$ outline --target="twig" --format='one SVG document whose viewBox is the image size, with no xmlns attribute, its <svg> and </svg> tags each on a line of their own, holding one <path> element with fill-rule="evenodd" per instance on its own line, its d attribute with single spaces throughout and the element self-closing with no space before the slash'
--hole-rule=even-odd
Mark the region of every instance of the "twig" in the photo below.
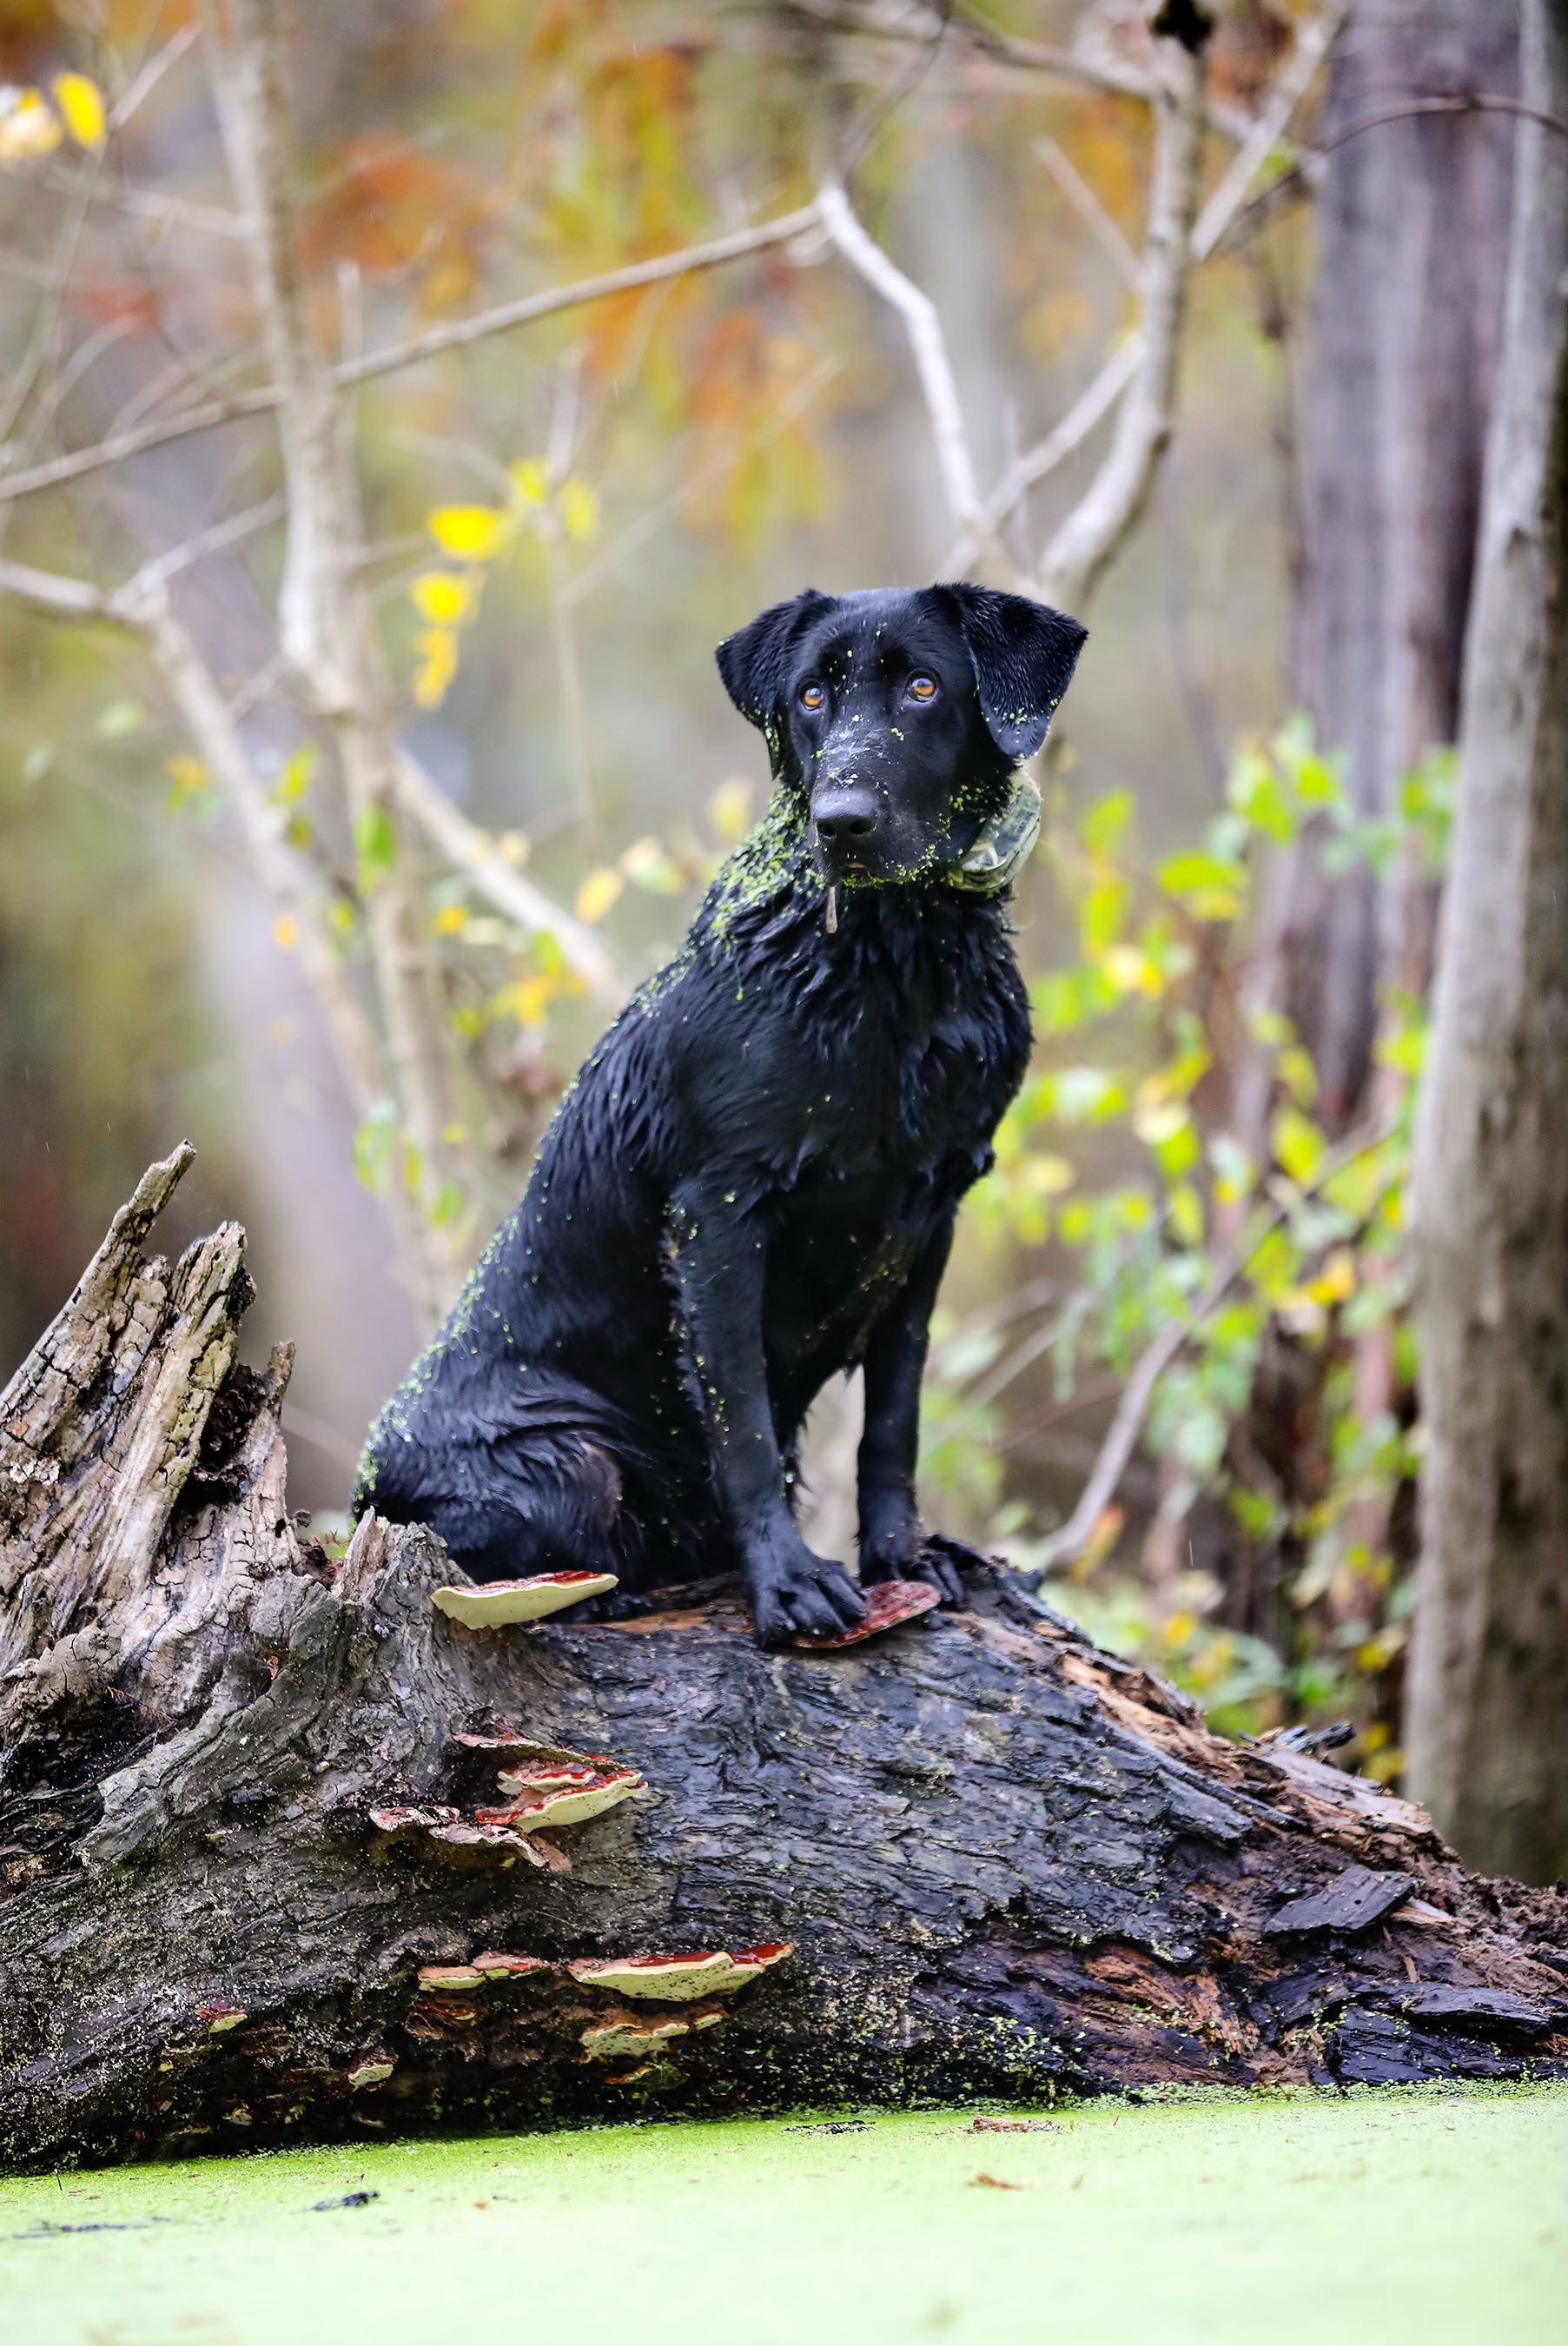
<svg viewBox="0 0 1568 2346">
<path fill-rule="evenodd" d="M 1073 1515 L 1040 1548 L 1037 1560 L 1045 1571 L 1082 1553 L 1115 1491 L 1140 1433 L 1156 1383 L 1184 1345 L 1200 1331 L 1268 1239 L 1301 1200 L 1316 1194 L 1351 1164 L 1380 1147 L 1390 1136 L 1394 1125 L 1385 1121 L 1371 1134 L 1354 1137 L 1325 1155 L 1313 1177 L 1271 1210 L 1250 1241 L 1221 1269 L 1195 1311 L 1186 1320 L 1173 1320 L 1148 1345 L 1127 1378 L 1117 1410 Z"/>
<path fill-rule="evenodd" d="M 286 551 L 278 608 L 280 643 L 333 733 L 354 838 L 376 840 L 374 855 L 362 855 L 365 924 L 399 1122 L 419 1166 L 414 1196 L 400 1178 L 391 1184 L 415 1310 L 428 1332 L 449 1306 L 461 1275 L 451 1245 L 420 1205 L 451 1172 L 469 1197 L 477 1193 L 477 1173 L 448 1102 L 449 1070 L 437 1027 L 434 975 L 412 856 L 402 847 L 391 694 L 360 572 L 364 544 L 344 412 L 312 328 L 293 204 L 294 138 L 280 0 L 230 0 L 231 41 L 209 35 L 209 61 L 230 175 L 251 230 L 248 250 L 270 374 L 280 397 L 279 425 L 287 504 Z"/>
<path fill-rule="evenodd" d="M 820 223 L 815 204 L 765 224 L 491 309 L 328 371 L 336 388 L 348 388 L 554 314 L 643 286 L 697 272 L 795 239 Z M 268 382 L 225 399 L 212 399 L 178 415 L 113 435 L 89 448 L 56 458 L 0 482 L 0 503 L 49 489 L 181 437 L 275 411 L 285 396 L 279 383 Z"/>
<path fill-rule="evenodd" d="M 1298 30 L 1291 55 L 1277 78 L 1252 129 L 1231 160 L 1199 216 L 1192 238 L 1194 259 L 1201 262 L 1211 255 L 1244 206 L 1249 188 L 1278 144 L 1349 14 L 1349 6 L 1338 0 Z"/>
<path fill-rule="evenodd" d="M 1013 462 L 984 505 L 993 529 L 999 531 L 1029 488 L 1061 465 L 1079 447 L 1117 402 L 1138 372 L 1143 357 L 1142 334 L 1133 333 L 1118 348 L 1050 434 Z M 972 536 L 966 532 L 955 542 L 942 566 L 949 575 L 960 575 L 974 558 L 978 547 Z"/>
<path fill-rule="evenodd" d="M 1135 290 L 1142 283 L 1139 259 L 1116 222 L 1055 140 L 1043 137 L 1033 142 L 1033 151 L 1107 255 L 1124 281 Z"/>
<path fill-rule="evenodd" d="M 599 939 L 507 862 L 494 840 L 451 802 L 407 750 L 399 751 L 398 784 L 401 805 L 443 856 L 504 915 L 530 933 L 548 933 L 555 938 L 568 964 L 599 998 L 618 1005 L 626 991 L 611 958 Z"/>
<path fill-rule="evenodd" d="M 1143 510 L 1174 427 L 1176 381 L 1198 192 L 1204 117 L 1202 63 L 1173 38 L 1156 43 L 1159 86 L 1155 106 L 1156 138 L 1142 273 L 1144 293 L 1140 364 L 1121 408 L 1111 448 L 1090 486 L 1051 539 L 1039 563 L 1038 588 L 1044 600 L 1074 611 L 1080 608 Z"/>
<path fill-rule="evenodd" d="M 601 940 L 507 862 L 494 840 L 447 799 L 408 751 L 399 751 L 397 770 L 400 804 L 436 849 L 502 913 L 531 934 L 548 933 L 555 939 L 568 963 L 597 997 L 614 1005 L 625 998 L 625 984 Z M 0 557 L 0 589 L 46 616 L 112 625 L 148 635 L 168 574 L 211 546 L 198 538 L 145 567 L 126 586 L 109 594 L 88 582 Z M 262 694 L 285 665 L 279 655 L 229 705 L 217 701 L 236 743 L 238 717 Z M 233 790 L 228 792 L 238 811 L 248 815 L 249 804 Z M 283 908 L 298 915 L 296 894 L 290 893 Z M 248 819 L 240 824 L 249 842 L 256 837 Z M 219 525 L 233 537 L 242 533 L 235 524 Z M 270 860 L 262 876 L 273 883 L 274 869 Z M 178 697 L 185 712 L 189 685 Z M 255 515 L 239 517 L 255 526 Z M 181 655 L 182 675 L 190 663 Z"/>
<path fill-rule="evenodd" d="M 647 542 L 667 521 L 689 505 L 733 468 L 744 454 L 758 454 L 783 434 L 799 413 L 844 368 L 841 359 L 823 359 L 738 446 L 728 446 L 640 516 L 571 576 L 562 590 L 562 603 L 574 609 L 617 566 Z"/>
<path fill-rule="evenodd" d="M 982 503 L 957 388 L 938 312 L 932 300 L 894 265 L 858 221 L 841 186 L 828 180 L 819 189 L 817 211 L 833 243 L 852 267 L 903 319 L 926 407 L 945 496 L 952 521 L 993 553 L 1002 554 L 995 531 Z"/>
<path fill-rule="evenodd" d="M 198 37 L 199 26 L 193 23 L 180 27 L 144 65 L 110 111 L 107 123 L 111 130 L 119 130 L 129 121 L 166 72 L 182 56 Z"/>
</svg>

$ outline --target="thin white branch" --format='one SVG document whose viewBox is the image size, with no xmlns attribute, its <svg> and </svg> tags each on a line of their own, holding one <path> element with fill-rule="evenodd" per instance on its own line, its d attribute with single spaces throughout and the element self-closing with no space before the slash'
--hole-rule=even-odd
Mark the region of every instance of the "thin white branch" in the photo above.
<svg viewBox="0 0 1568 2346">
<path fill-rule="evenodd" d="M 312 329 L 294 210 L 295 143 L 280 0 L 230 0 L 231 42 L 209 37 L 209 59 L 230 172 L 252 231 L 249 253 L 270 372 L 280 396 L 279 424 L 287 498 L 287 545 L 279 607 L 280 644 L 333 731 L 346 803 L 357 842 L 372 835 L 383 843 L 367 864 L 365 923 L 400 1127 L 415 1154 L 412 1244 L 406 1257 L 415 1310 L 428 1331 L 439 1321 L 461 1281 L 461 1267 L 428 1208 L 445 1175 L 457 1171 L 466 1195 L 475 1194 L 477 1178 L 449 1103 L 451 1075 L 424 914 L 412 860 L 399 840 L 399 798 L 390 691 L 361 577 L 363 538 L 345 413 Z M 404 1202 L 402 1182 L 389 1187 Z"/>
<path fill-rule="evenodd" d="M 1135 290 L 1141 286 L 1141 270 L 1138 257 L 1114 219 L 1055 140 L 1044 137 L 1033 141 L 1033 151 L 1111 260 L 1125 282 Z"/>
<path fill-rule="evenodd" d="M 892 263 L 858 221 L 841 186 L 828 180 L 819 189 L 817 209 L 823 226 L 841 255 L 904 321 L 932 431 L 943 491 L 952 521 L 991 547 L 995 536 L 983 507 L 958 392 L 938 312 L 932 301 Z"/>
<path fill-rule="evenodd" d="M 413 365 L 443 353 L 624 291 L 705 270 L 775 245 L 789 243 L 820 223 L 814 204 L 759 226 L 493 308 L 331 370 L 331 382 L 344 389 Z M 184 436 L 274 411 L 283 403 L 280 386 L 269 382 L 229 398 L 209 400 L 178 415 L 112 435 L 94 446 L 51 460 L 0 482 L 0 503 L 49 489 Z M 238 215 L 246 234 L 249 224 Z"/>
<path fill-rule="evenodd" d="M 618 1005 L 626 991 L 602 941 L 510 863 L 493 839 L 456 807 L 406 750 L 397 758 L 400 803 L 437 851 L 504 916 L 531 934 L 547 933 L 555 938 L 570 966 L 598 999 Z"/>
<path fill-rule="evenodd" d="M 91 583 L 0 557 L 0 589 L 42 615 L 114 625 L 146 634 L 152 643 L 199 750 L 225 788 L 258 866 L 282 907 L 302 923 L 300 892 L 305 878 L 278 838 L 277 817 L 251 772 L 237 727 L 241 706 L 224 704 L 188 637 L 168 609 L 167 581 L 173 573 L 272 515 L 259 507 L 145 565 L 122 588 L 108 594 Z M 529 933 L 553 935 L 570 965 L 596 996 L 612 1005 L 624 1000 L 626 987 L 602 940 L 508 862 L 494 840 L 447 799 L 411 754 L 400 750 L 397 764 L 398 794 L 402 809 L 442 856 L 502 913 Z"/>
<path fill-rule="evenodd" d="M 0 558 L 0 591 L 7 592 L 38 613 L 80 619 L 100 619 L 121 625 L 132 625 L 129 617 L 116 608 L 112 599 L 91 583 L 44 571 L 7 558 Z"/>
<path fill-rule="evenodd" d="M 1015 460 L 986 502 L 985 511 L 993 529 L 998 532 L 1028 489 L 1067 460 L 1114 407 L 1140 369 L 1143 357 L 1143 338 L 1135 332 L 1124 341 L 1051 433 Z M 962 576 L 979 551 L 974 538 L 966 532 L 952 546 L 942 566 L 944 575 Z"/>
<path fill-rule="evenodd" d="M 1156 44 L 1158 87 L 1155 106 L 1155 149 L 1142 271 L 1143 306 L 1141 362 L 1120 410 L 1111 446 L 1094 481 L 1052 538 L 1038 565 L 1038 589 L 1044 600 L 1078 611 L 1137 519 L 1153 486 L 1157 467 L 1174 431 L 1176 382 L 1199 182 L 1204 117 L 1202 64 L 1173 38 Z"/>
<path fill-rule="evenodd" d="M 1204 207 L 1192 234 L 1194 260 L 1201 262 L 1212 254 L 1245 202 L 1253 181 L 1279 144 L 1298 107 L 1301 103 L 1349 11 L 1337 0 L 1312 20 L 1298 26 L 1292 52 L 1247 134 Z"/>
<path fill-rule="evenodd" d="M 1323 1157 L 1312 1176 L 1271 1209 L 1247 1245 L 1222 1265 L 1189 1317 L 1173 1321 L 1154 1338 L 1134 1367 L 1082 1494 L 1070 1519 L 1043 1544 L 1038 1561 L 1046 1571 L 1082 1554 L 1117 1487 L 1140 1433 L 1156 1383 L 1186 1342 L 1201 1331 L 1237 1280 L 1247 1270 L 1270 1236 L 1301 1203 L 1318 1194 L 1344 1169 L 1383 1145 L 1395 1127 L 1382 1120 L 1372 1132 L 1354 1135 Z"/>
<path fill-rule="evenodd" d="M 124 128 L 166 73 L 197 39 L 199 28 L 193 22 L 180 28 L 147 61 L 109 112 L 108 122 L 111 131 Z"/>
<path fill-rule="evenodd" d="M 214 525 L 145 563 L 116 595 L 116 603 L 134 611 L 160 586 L 194 564 L 237 543 L 284 516 L 287 500 L 279 494 Z"/>
<path fill-rule="evenodd" d="M 707 242 L 608 271 L 590 279 L 497 306 L 471 318 L 436 326 L 407 342 L 362 357 L 351 366 L 336 370 L 335 379 L 342 385 L 357 384 L 573 307 L 718 266 L 800 237 L 820 223 L 814 204 L 748 230 L 735 231 Z"/>
<path fill-rule="evenodd" d="M 164 226 L 182 226 L 232 240 L 244 237 L 248 224 L 238 211 L 122 182 L 100 179 L 91 187 L 88 202 Z M 45 186 L 56 192 L 70 193 L 76 174 L 58 165 L 0 161 L 0 170 L 25 178 L 32 187 Z"/>
</svg>

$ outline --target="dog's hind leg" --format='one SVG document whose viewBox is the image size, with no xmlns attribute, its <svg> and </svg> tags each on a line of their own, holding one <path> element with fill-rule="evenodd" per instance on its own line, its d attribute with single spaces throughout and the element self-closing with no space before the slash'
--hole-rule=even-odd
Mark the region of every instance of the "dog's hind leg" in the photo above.
<svg viewBox="0 0 1568 2346">
<path fill-rule="evenodd" d="M 439 1453 L 439 1471 L 426 1479 L 411 1471 L 405 1454 L 399 1459 L 401 1489 L 372 1488 L 368 1503 L 393 1519 L 425 1523 L 443 1538 L 453 1560 L 475 1581 L 487 1582 L 553 1571 L 583 1569 L 613 1573 L 625 1585 L 637 1583 L 642 1556 L 641 1530 L 623 1503 L 619 1464 L 603 1445 L 579 1433 L 551 1431 Z"/>
</svg>

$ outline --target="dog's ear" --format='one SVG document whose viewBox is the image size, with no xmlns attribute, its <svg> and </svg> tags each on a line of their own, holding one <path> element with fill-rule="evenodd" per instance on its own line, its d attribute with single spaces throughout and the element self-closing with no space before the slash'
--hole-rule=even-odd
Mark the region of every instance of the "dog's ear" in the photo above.
<svg viewBox="0 0 1568 2346">
<path fill-rule="evenodd" d="M 959 582 L 935 588 L 955 609 L 971 658 L 983 714 L 995 744 L 1013 761 L 1032 757 L 1044 742 L 1055 710 L 1070 683 L 1087 630 L 1072 617 L 1025 597 Z"/>
<path fill-rule="evenodd" d="M 715 655 L 723 682 L 737 709 L 775 744 L 777 734 L 777 710 L 786 684 L 791 649 L 803 626 L 831 607 L 833 598 L 809 587 L 790 600 L 771 607 L 720 644 Z"/>
</svg>

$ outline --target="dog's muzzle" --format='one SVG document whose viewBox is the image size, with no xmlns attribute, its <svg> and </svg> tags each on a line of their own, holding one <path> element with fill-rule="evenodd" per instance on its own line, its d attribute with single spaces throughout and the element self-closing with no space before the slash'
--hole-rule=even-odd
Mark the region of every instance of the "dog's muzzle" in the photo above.
<svg viewBox="0 0 1568 2346">
<path fill-rule="evenodd" d="M 966 892 L 988 895 L 998 893 L 1011 883 L 1029 856 L 1038 837 L 1042 814 L 1042 796 L 1036 782 L 1026 773 L 1019 771 L 1006 804 L 962 858 L 945 875 L 948 885 Z"/>
</svg>

